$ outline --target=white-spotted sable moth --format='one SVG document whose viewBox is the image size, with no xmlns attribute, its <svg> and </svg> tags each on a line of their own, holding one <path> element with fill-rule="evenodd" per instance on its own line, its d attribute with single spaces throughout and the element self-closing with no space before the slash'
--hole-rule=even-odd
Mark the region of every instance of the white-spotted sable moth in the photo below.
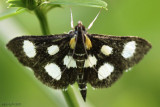
<svg viewBox="0 0 160 107">
<path fill-rule="evenodd" d="M 73 84 L 76 82 L 78 83 L 79 89 L 84 101 L 86 100 L 87 87 L 87 83 L 91 84 L 92 87 L 97 88 L 106 88 L 110 86 L 122 75 L 124 71 L 130 68 L 134 65 L 137 64 L 150 49 L 152 45 L 142 38 L 130 36 L 123 37 L 121 36 L 114 36 L 95 34 L 88 34 L 86 30 L 81 21 L 79 21 L 77 26 L 75 26 L 74 30 L 69 32 L 68 34 L 64 34 L 41 36 L 27 36 L 17 37 L 10 41 L 7 46 L 24 66 L 27 66 L 33 69 L 35 76 L 45 84 L 53 88 L 58 89 L 66 89 L 69 84 Z M 89 26 L 88 29 L 90 29 L 99 14 L 96 17 Z M 73 29 L 73 23 L 72 12 L 71 14 L 71 25 Z"/>
</svg>

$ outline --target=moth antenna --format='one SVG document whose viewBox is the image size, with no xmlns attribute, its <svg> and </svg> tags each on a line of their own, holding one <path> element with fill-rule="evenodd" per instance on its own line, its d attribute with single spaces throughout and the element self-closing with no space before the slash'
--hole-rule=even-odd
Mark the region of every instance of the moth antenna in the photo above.
<svg viewBox="0 0 160 107">
<path fill-rule="evenodd" d="M 102 9 L 102 7 L 94 19 L 90 24 L 87 29 L 88 31 L 92 26 L 93 24 L 96 20 L 100 13 Z"/>
<path fill-rule="evenodd" d="M 70 7 L 71 17 L 71 28 L 75 29 L 74 28 L 73 21 L 73 17 L 71 8 Z"/>
</svg>

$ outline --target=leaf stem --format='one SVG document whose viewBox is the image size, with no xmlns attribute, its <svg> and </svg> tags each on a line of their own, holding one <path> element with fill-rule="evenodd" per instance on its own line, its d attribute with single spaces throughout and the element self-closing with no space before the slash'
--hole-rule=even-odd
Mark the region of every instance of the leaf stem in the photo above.
<svg viewBox="0 0 160 107">
<path fill-rule="evenodd" d="M 35 12 L 36 15 L 39 20 L 42 32 L 44 35 L 49 35 L 50 33 L 49 29 L 46 15 L 41 8 L 37 7 L 34 12 Z"/>
</svg>

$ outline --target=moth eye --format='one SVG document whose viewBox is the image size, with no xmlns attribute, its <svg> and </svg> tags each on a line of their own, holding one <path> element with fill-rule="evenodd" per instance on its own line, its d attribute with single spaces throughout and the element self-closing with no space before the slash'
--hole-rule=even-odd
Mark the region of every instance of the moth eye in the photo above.
<svg viewBox="0 0 160 107">
<path fill-rule="evenodd" d="M 53 55 L 59 52 L 59 47 L 57 45 L 53 45 L 47 48 L 47 50 L 49 55 Z"/>
<path fill-rule="evenodd" d="M 28 56 L 30 58 L 31 58 L 35 57 L 36 53 L 36 48 L 34 44 L 30 41 L 28 40 L 24 40 L 23 45 L 23 50 L 27 57 Z"/>
<path fill-rule="evenodd" d="M 112 52 L 113 48 L 108 46 L 109 45 L 104 45 L 101 47 L 101 51 L 104 55 L 109 56 L 111 53 L 112 55 Z"/>
<path fill-rule="evenodd" d="M 108 63 L 105 63 L 101 66 L 100 67 L 98 70 L 98 78 L 101 80 L 105 79 L 109 76 L 111 75 L 111 74 L 114 70 L 114 66 L 112 66 L 112 65 Z"/>
<path fill-rule="evenodd" d="M 128 59 L 126 58 L 130 58 L 134 55 L 136 48 L 136 42 L 135 41 L 131 41 L 127 43 L 124 45 L 124 48 L 121 55 L 125 58 Z"/>
<path fill-rule="evenodd" d="M 75 31 L 77 31 L 78 30 L 76 25 L 75 27 Z"/>
<path fill-rule="evenodd" d="M 60 80 L 61 76 L 61 71 L 59 66 L 54 63 L 49 63 L 51 64 L 47 64 L 45 67 L 45 71 L 49 74 L 47 75 L 50 75 L 53 79 Z"/>
<path fill-rule="evenodd" d="M 85 31 L 85 27 L 83 26 L 82 25 L 82 30 Z"/>
</svg>

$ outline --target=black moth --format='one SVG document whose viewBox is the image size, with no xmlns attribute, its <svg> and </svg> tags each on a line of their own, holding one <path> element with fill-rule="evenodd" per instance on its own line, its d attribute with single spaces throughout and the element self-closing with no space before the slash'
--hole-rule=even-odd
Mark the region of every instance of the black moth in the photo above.
<svg viewBox="0 0 160 107">
<path fill-rule="evenodd" d="M 148 51 L 150 50 L 151 46 L 147 41 L 141 38 L 137 37 L 130 36 L 126 37 L 119 36 L 112 36 L 96 34 L 88 34 L 87 31 L 79 20 L 77 27 L 76 25 L 74 31 L 69 32 L 69 34 L 63 34 L 43 36 L 24 36 L 15 38 L 8 43 L 7 46 L 24 66 L 27 66 L 33 69 L 35 76 L 42 82 L 48 86 L 52 87 L 56 89 L 65 89 L 70 84 L 78 83 L 79 89 L 85 102 L 86 99 L 87 88 L 86 86 L 88 82 L 92 87 L 97 88 L 106 88 L 111 86 L 123 73 L 123 71 L 128 69 L 139 62 Z M 90 24 L 92 25 L 95 20 Z M 98 15 L 94 18 L 96 19 Z"/>
</svg>

